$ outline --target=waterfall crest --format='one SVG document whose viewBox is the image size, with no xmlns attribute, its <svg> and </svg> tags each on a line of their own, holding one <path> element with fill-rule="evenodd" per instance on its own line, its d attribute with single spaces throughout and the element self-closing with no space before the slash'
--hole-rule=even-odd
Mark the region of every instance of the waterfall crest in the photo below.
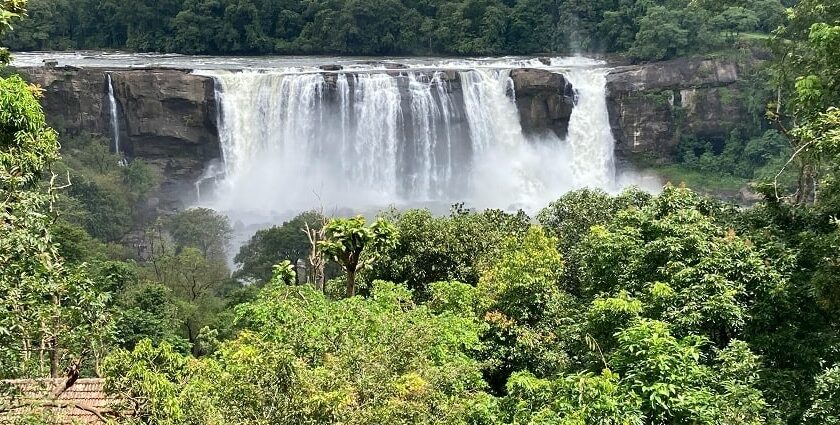
<svg viewBox="0 0 840 425">
<path fill-rule="evenodd" d="M 219 127 L 224 175 L 216 192 L 214 207 L 223 211 L 284 213 L 315 207 L 340 207 L 359 208 L 409 204 L 464 202 L 476 207 L 537 208 L 567 191 L 584 186 L 608 188 L 614 183 L 613 146 L 605 100 L 605 70 L 595 62 L 558 61 L 549 67 L 564 74 L 578 91 L 578 102 L 572 114 L 568 137 L 563 141 L 552 133 L 537 137 L 525 135 L 520 124 L 510 67 L 476 67 L 469 63 L 459 68 L 417 69 L 386 72 L 379 70 L 344 72 L 301 72 L 297 70 L 232 71 L 198 71 L 215 79 L 219 114 Z"/>
</svg>

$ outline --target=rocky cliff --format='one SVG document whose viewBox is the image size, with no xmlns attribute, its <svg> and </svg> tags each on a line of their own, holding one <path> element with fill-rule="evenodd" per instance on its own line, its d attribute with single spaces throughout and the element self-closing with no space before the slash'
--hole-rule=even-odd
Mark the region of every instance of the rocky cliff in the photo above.
<svg viewBox="0 0 840 425">
<path fill-rule="evenodd" d="M 746 120 L 748 113 L 740 101 L 737 84 L 740 80 L 743 70 L 732 61 L 717 59 L 682 59 L 671 61 L 615 68 L 607 77 L 608 104 L 612 129 L 616 140 L 616 151 L 623 156 L 643 154 L 664 160 L 669 159 L 682 134 L 710 140 L 725 139 L 734 128 Z"/>
<path fill-rule="evenodd" d="M 215 122 L 217 117 L 213 78 L 194 75 L 188 71 L 172 69 L 127 69 L 117 70 L 35 67 L 18 69 L 24 76 L 44 89 L 43 104 L 49 123 L 64 133 L 90 133 L 106 135 L 110 140 L 112 131 L 107 79 L 110 73 L 118 110 L 118 126 L 121 136 L 121 152 L 129 158 L 142 158 L 163 171 L 164 179 L 157 194 L 165 209 L 179 205 L 184 191 L 192 191 L 193 184 L 201 175 L 208 161 L 219 157 L 219 144 Z"/>
<path fill-rule="evenodd" d="M 164 209 L 178 208 L 183 201 L 191 202 L 195 182 L 200 179 L 208 163 L 220 157 L 220 144 L 216 122 L 218 115 L 213 77 L 192 74 L 190 70 L 167 69 L 82 69 L 70 67 L 31 67 L 18 70 L 32 82 L 44 88 L 43 106 L 51 125 L 66 133 L 92 133 L 111 138 L 112 122 L 108 97 L 108 78 L 110 74 L 118 111 L 118 126 L 121 142 L 120 151 L 128 158 L 142 158 L 161 169 L 165 179 L 156 197 Z M 517 104 L 524 130 L 533 133 L 552 131 L 562 137 L 567 133 L 574 97 L 573 90 L 563 76 L 539 69 L 514 70 L 511 75 L 517 96 Z M 458 70 L 443 70 L 440 77 L 458 104 L 462 104 L 463 94 Z M 408 90 L 407 72 L 396 67 L 382 71 L 399 78 L 400 90 Z M 324 69 L 328 97 L 334 92 L 337 69 Z M 468 131 L 464 121 L 462 131 Z"/>
</svg>

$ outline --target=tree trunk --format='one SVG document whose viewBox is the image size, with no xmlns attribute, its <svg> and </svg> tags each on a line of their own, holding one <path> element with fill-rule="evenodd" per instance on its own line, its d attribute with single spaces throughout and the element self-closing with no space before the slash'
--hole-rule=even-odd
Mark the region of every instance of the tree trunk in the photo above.
<svg viewBox="0 0 840 425">
<path fill-rule="evenodd" d="M 349 298 L 355 296 L 355 278 L 356 272 L 348 270 L 347 273 L 346 280 L 347 284 L 346 289 L 346 296 Z"/>
<path fill-rule="evenodd" d="M 56 378 L 60 377 L 59 372 L 59 357 L 60 355 L 58 345 L 57 337 L 53 337 L 50 343 L 51 347 L 49 352 L 50 364 L 50 378 Z"/>
<path fill-rule="evenodd" d="M 59 297 L 57 295 L 53 295 L 53 303 L 56 309 L 54 313 L 52 335 L 50 341 L 50 375 L 53 379 L 59 377 L 59 364 L 61 352 L 60 351 L 59 333 L 60 325 L 60 313 L 61 305 Z"/>
</svg>

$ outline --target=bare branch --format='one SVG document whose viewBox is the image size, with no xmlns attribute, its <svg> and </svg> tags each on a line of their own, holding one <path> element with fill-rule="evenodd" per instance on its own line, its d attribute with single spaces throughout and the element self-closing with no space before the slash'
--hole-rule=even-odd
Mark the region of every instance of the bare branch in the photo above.
<svg viewBox="0 0 840 425">
<path fill-rule="evenodd" d="M 777 174 L 774 178 L 774 190 L 777 202 L 785 198 L 779 197 L 778 186 L 778 181 L 779 177 L 783 174 L 786 169 L 796 158 L 800 153 L 813 143 L 813 141 L 809 141 L 796 150 L 782 168 Z"/>
</svg>

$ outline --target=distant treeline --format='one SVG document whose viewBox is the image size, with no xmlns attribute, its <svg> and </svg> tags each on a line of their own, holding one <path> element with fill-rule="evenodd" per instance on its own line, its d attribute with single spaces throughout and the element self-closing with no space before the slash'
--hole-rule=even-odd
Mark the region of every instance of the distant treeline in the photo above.
<svg viewBox="0 0 840 425">
<path fill-rule="evenodd" d="M 794 0 L 264 0 L 29 0 L 28 20 L 19 24 L 2 42 L 15 50 L 117 49 L 147 52 L 174 52 L 188 54 L 331 54 L 374 55 L 402 54 L 479 55 L 588 52 L 625 53 L 640 60 L 658 60 L 728 47 L 738 40 L 741 33 L 768 33 L 783 23 L 785 4 Z"/>
</svg>

